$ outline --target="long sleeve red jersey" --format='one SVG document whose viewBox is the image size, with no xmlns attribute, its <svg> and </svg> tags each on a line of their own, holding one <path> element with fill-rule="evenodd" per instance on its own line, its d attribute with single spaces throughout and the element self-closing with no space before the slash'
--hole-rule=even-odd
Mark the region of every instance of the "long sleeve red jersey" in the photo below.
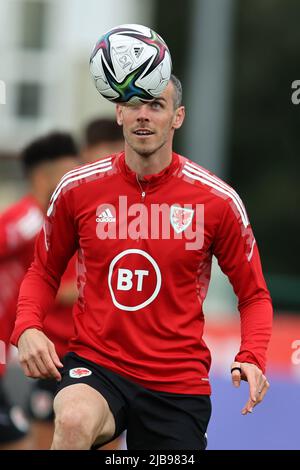
<svg viewBox="0 0 300 470">
<path fill-rule="evenodd" d="M 209 284 L 212 255 L 216 256 L 223 271 L 228 275 L 238 299 L 241 318 L 241 347 L 236 357 L 237 361 L 254 363 L 264 371 L 266 351 L 271 332 L 272 306 L 262 273 L 258 250 L 245 209 L 237 193 L 229 186 L 212 174 L 183 157 L 173 153 L 171 164 L 158 174 L 146 176 L 142 182 L 126 165 L 124 152 L 69 172 L 64 176 L 52 196 L 45 225 L 36 245 L 35 259 L 23 282 L 19 296 L 18 315 L 12 340 L 16 344 L 21 333 L 28 328 L 42 329 L 41 318 L 53 300 L 68 261 L 77 250 L 79 268 L 78 277 L 79 299 L 73 310 L 75 331 L 68 349 L 149 389 L 178 393 L 197 394 L 210 394 L 208 374 L 211 360 L 210 353 L 203 339 L 204 318 L 202 308 Z"/>
</svg>

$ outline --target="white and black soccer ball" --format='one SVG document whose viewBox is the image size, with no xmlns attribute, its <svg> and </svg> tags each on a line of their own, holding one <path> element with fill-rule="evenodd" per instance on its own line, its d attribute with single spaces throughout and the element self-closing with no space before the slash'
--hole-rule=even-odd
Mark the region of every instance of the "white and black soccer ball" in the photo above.
<svg viewBox="0 0 300 470">
<path fill-rule="evenodd" d="M 103 35 L 96 44 L 90 58 L 90 71 L 95 83 L 96 88 L 103 97 L 113 102 L 134 105 L 152 100 L 163 92 L 171 76 L 172 65 L 170 53 L 168 47 L 162 38 L 150 28 L 135 24 L 125 24 L 112 29 Z"/>
</svg>

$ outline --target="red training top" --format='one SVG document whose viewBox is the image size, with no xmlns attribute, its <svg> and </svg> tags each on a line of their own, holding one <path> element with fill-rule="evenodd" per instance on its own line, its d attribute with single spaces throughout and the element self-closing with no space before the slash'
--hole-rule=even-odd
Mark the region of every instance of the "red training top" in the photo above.
<svg viewBox="0 0 300 470">
<path fill-rule="evenodd" d="M 241 345 L 236 361 L 255 363 L 264 371 L 267 346 L 271 335 L 272 306 L 262 273 L 258 250 L 243 204 L 235 191 L 209 172 L 174 152 L 170 165 L 158 174 L 146 176 L 142 183 L 126 164 L 124 152 L 68 172 L 62 179 L 51 199 L 44 231 L 40 234 L 36 247 L 35 259 L 23 282 L 19 296 L 18 315 L 12 340 L 15 344 L 23 330 L 33 327 L 42 329 L 41 317 L 53 300 L 63 272 L 69 259 L 77 250 L 79 265 L 79 299 L 74 309 L 75 333 L 68 349 L 149 389 L 179 393 L 210 394 L 208 375 L 211 360 L 209 351 L 203 340 L 204 318 L 202 308 L 209 284 L 212 255 L 216 256 L 222 269 L 228 276 L 238 297 L 241 320 Z"/>
</svg>

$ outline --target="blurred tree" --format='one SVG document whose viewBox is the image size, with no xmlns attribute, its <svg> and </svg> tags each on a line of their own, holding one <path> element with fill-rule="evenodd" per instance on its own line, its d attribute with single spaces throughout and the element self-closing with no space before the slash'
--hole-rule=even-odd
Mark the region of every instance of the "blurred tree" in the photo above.
<svg viewBox="0 0 300 470">
<path fill-rule="evenodd" d="M 234 100 L 230 151 L 231 159 L 231 176 L 233 184 L 243 195 L 260 245 L 265 270 L 271 274 L 292 275 L 299 275 L 299 267 L 297 261 L 299 249 L 300 220 L 299 213 L 300 195 L 298 178 L 300 171 L 300 160 L 297 155 L 300 147 L 300 106 L 293 105 L 291 99 L 292 92 L 291 85 L 293 81 L 300 78 L 299 55 L 300 33 L 299 23 L 300 13 L 300 3 L 296 0 L 283 1 L 279 0 L 245 0 L 237 3 L 236 54 L 233 89 Z"/>
<path fill-rule="evenodd" d="M 300 160 L 297 155 L 300 148 L 300 104 L 297 106 L 292 103 L 292 82 L 300 78 L 299 52 L 300 36 L 299 20 L 300 16 L 300 2 L 296 0 L 236 0 L 234 68 L 232 75 L 232 103 L 231 128 L 228 151 L 229 161 L 229 182 L 241 195 L 245 202 L 259 244 L 264 270 L 266 272 L 275 306 L 282 309 L 300 309 L 300 281 L 298 261 L 300 248 L 300 219 L 299 215 L 300 195 L 298 179 L 300 172 Z M 174 71 L 185 84 L 188 52 L 198 45 L 190 44 L 192 17 L 196 0 L 189 0 L 182 5 L 182 0 L 174 0 L 172 4 L 155 0 L 156 8 L 155 28 L 163 37 L 169 45 L 174 62 Z M 181 147 L 180 132 L 174 147 L 184 154 L 188 153 Z"/>
<path fill-rule="evenodd" d="M 154 23 L 154 28 L 162 37 L 167 43 L 171 53 L 173 64 L 173 73 L 179 77 L 183 85 L 183 90 L 187 77 L 185 71 L 186 70 L 189 51 L 193 51 L 190 45 L 191 32 L 190 25 L 194 9 L 195 0 L 189 0 L 183 3 L 182 0 L 173 0 L 172 2 L 164 1 L 154 0 L 154 10 L 155 14 Z M 182 143 L 182 132 L 175 133 L 174 148 L 180 153 L 185 154 Z M 185 98 L 183 94 L 183 100 Z"/>
</svg>

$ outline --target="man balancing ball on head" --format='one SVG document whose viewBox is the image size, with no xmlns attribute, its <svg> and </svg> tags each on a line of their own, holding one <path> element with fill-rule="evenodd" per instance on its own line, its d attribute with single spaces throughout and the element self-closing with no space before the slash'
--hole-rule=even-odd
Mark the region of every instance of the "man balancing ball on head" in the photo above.
<svg viewBox="0 0 300 470">
<path fill-rule="evenodd" d="M 206 431 L 211 412 L 209 375 L 210 353 L 203 339 L 204 319 L 202 307 L 208 288 L 212 256 L 216 256 L 222 269 L 228 276 L 238 298 L 241 318 L 241 345 L 232 365 L 232 377 L 235 384 L 247 379 L 249 386 L 249 398 L 242 411 L 246 415 L 264 398 L 269 386 L 264 374 L 266 351 L 271 334 L 272 312 L 271 300 L 263 276 L 257 247 L 244 206 L 236 192 L 213 174 L 173 151 L 172 144 L 175 130 L 179 129 L 184 121 L 185 109 L 181 103 L 181 84 L 173 75 L 161 96 L 148 103 L 130 107 L 117 105 L 117 123 L 123 127 L 126 151 L 67 173 L 51 197 L 46 223 L 36 245 L 35 260 L 23 282 L 19 296 L 18 315 L 12 339 L 19 349 L 20 360 L 26 375 L 33 377 L 52 376 L 59 381 L 54 407 L 56 419 L 52 449 L 87 449 L 110 441 L 127 428 L 127 449 L 206 449 Z M 53 301 L 66 265 L 76 251 L 79 259 L 79 297 L 73 312 L 76 333 L 69 344 L 69 352 L 61 363 L 52 344 L 42 331 L 41 315 Z"/>
</svg>

